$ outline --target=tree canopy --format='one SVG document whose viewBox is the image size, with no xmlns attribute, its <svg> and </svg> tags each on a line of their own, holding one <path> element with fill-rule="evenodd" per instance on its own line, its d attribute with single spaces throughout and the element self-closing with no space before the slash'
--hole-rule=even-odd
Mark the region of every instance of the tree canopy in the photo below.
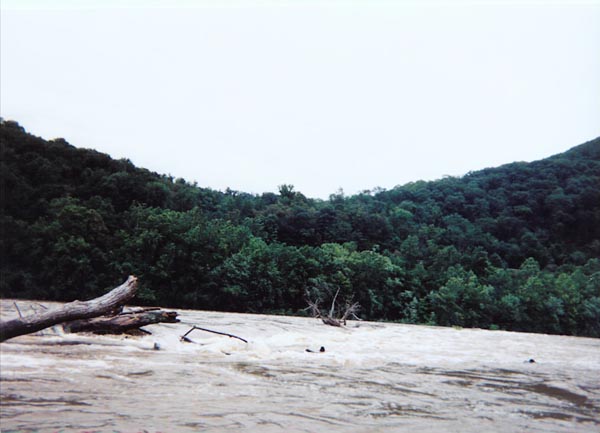
<svg viewBox="0 0 600 433">
<path fill-rule="evenodd" d="M 62 139 L 48 141 L 28 133 L 14 121 L 0 122 L 2 203 L 2 252 L 0 296 L 58 300 L 82 299 L 97 296 L 129 273 L 139 276 L 141 302 L 177 307 L 246 312 L 304 314 L 306 296 L 326 302 L 339 291 L 340 300 L 360 302 L 362 317 L 367 319 L 579 335 L 600 336 L 600 138 L 543 160 L 530 163 L 518 162 L 430 182 L 418 181 L 386 190 L 365 191 L 356 195 L 332 194 L 328 200 L 309 199 L 288 184 L 279 185 L 279 193 L 250 194 L 231 190 L 220 192 L 134 166 L 129 160 L 117 160 L 94 150 L 75 148 Z"/>
</svg>

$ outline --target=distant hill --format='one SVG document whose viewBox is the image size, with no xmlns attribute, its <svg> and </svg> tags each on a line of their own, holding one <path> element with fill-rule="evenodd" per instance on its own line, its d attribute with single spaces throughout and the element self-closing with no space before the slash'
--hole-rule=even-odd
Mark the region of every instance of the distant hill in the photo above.
<svg viewBox="0 0 600 433">
<path fill-rule="evenodd" d="M 183 307 L 238 311 L 303 314 L 306 296 L 327 303 L 339 289 L 339 300 L 359 300 L 363 317 L 373 319 L 600 336 L 600 138 L 542 160 L 529 163 L 518 162 L 429 182 L 417 181 L 388 190 L 371 191 L 352 196 L 332 194 L 329 200 L 309 199 L 289 185 L 280 185 L 278 194 L 254 195 L 230 190 L 220 192 L 134 166 L 129 160 L 117 160 L 93 150 L 75 148 L 61 139 L 48 141 L 28 133 L 14 121 L 2 121 L 0 128 L 2 147 L 2 256 L 0 290 L 2 296 L 64 300 L 95 296 L 133 272 L 141 278 L 141 302 Z"/>
</svg>

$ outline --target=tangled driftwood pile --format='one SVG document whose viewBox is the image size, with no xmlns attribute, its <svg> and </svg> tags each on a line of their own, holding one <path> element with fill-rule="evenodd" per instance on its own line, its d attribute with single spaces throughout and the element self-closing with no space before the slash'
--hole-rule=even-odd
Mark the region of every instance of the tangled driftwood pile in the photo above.
<svg viewBox="0 0 600 433">
<path fill-rule="evenodd" d="M 137 277 L 130 276 L 125 282 L 101 297 L 86 301 L 73 301 L 58 308 L 24 316 L 18 318 L 0 322 L 0 342 L 4 341 L 17 336 L 33 333 L 60 324 L 66 332 L 120 333 L 136 330 L 147 332 L 139 329 L 143 326 L 156 323 L 178 323 L 177 312 L 171 311 L 163 311 L 155 307 L 138 309 L 124 312 L 123 305 L 135 296 L 137 289 Z"/>
</svg>

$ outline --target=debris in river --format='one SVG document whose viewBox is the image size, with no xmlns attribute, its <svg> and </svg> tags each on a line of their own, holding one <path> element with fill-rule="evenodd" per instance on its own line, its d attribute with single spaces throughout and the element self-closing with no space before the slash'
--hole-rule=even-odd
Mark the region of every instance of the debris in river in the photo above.
<svg viewBox="0 0 600 433">
<path fill-rule="evenodd" d="M 321 346 L 319 350 L 318 351 L 309 349 L 307 347 L 306 352 L 312 353 L 316 353 L 318 352 L 322 353 L 326 351 L 325 350 L 324 346 Z"/>
<path fill-rule="evenodd" d="M 13 302 L 13 304 L 17 311 L 19 315 L 19 318 L 23 318 L 23 316 L 20 309 L 19 308 L 16 302 L 17 301 Z"/>
<path fill-rule="evenodd" d="M 185 342 L 191 342 L 193 341 L 186 337 L 193 331 L 195 330 L 199 330 L 203 331 L 220 335 L 229 336 L 227 337 L 238 339 L 244 342 L 244 343 L 248 343 L 249 342 L 245 339 L 235 335 L 223 332 L 211 330 L 206 328 L 199 327 L 194 325 L 191 329 L 182 336 L 180 337 L 180 341 Z"/>
<path fill-rule="evenodd" d="M 131 275 L 123 284 L 103 296 L 85 302 L 77 301 L 66 304 L 59 308 L 54 310 L 50 310 L 6 321 L 0 321 L 0 342 L 4 341 L 17 336 L 34 333 L 52 326 L 70 321 L 94 318 L 114 311 L 135 295 L 137 288 L 137 278 Z"/>
<path fill-rule="evenodd" d="M 142 329 L 142 326 L 159 323 L 179 323 L 178 313 L 174 311 L 163 311 L 158 307 L 145 307 L 123 312 L 123 304 L 135 295 L 137 288 L 137 278 L 131 275 L 125 283 L 101 297 L 84 302 L 76 301 L 66 304 L 56 310 L 50 310 L 46 307 L 39 304 L 45 310 L 28 316 L 23 316 L 16 303 L 13 303 L 19 314 L 20 318 L 0 322 L 0 342 L 21 335 L 33 333 L 50 327 L 61 326 L 63 331 L 68 333 L 89 332 L 100 334 L 117 334 L 146 335 L 151 333 Z"/>
<path fill-rule="evenodd" d="M 73 321 L 62 324 L 65 332 L 91 332 L 99 334 L 120 334 L 133 331 L 133 335 L 147 335 L 151 333 L 140 328 L 149 324 L 165 323 L 179 323 L 178 313 L 174 311 L 164 311 L 156 307 L 149 307 L 121 313 L 110 316 L 104 316 L 90 319 Z"/>
<path fill-rule="evenodd" d="M 339 288 L 334 295 L 329 313 L 325 315 L 320 311 L 319 304 L 320 300 L 312 301 L 309 297 L 308 291 L 306 294 L 306 300 L 309 306 L 304 310 L 310 310 L 313 317 L 321 319 L 324 324 L 337 327 L 341 327 L 346 325 L 346 319 L 353 318 L 357 320 L 361 320 L 356 314 L 360 308 L 360 304 L 357 302 L 351 303 L 351 301 L 346 301 L 343 314 L 339 315 L 341 311 L 338 307 L 338 313 L 336 316 L 336 302 L 339 292 Z"/>
</svg>

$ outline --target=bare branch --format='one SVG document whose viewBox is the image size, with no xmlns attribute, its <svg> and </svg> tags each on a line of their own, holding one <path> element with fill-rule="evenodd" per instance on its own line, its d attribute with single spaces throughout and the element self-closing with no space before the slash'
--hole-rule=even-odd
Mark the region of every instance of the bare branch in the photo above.
<svg viewBox="0 0 600 433">
<path fill-rule="evenodd" d="M 70 302 L 57 309 L 45 311 L 39 314 L 29 315 L 21 318 L 0 322 L 0 342 L 21 335 L 33 333 L 57 324 L 74 320 L 85 319 L 99 316 L 113 310 L 118 306 L 130 299 L 135 295 L 137 288 L 137 277 L 131 276 L 123 284 L 101 297 L 86 302 L 78 301 Z"/>
<path fill-rule="evenodd" d="M 358 302 L 356 302 L 351 305 L 347 307 L 340 321 L 344 323 L 344 326 L 346 323 L 346 319 L 347 321 L 348 317 L 352 316 L 356 317 L 355 313 L 360 309 L 360 306 Z"/>
<path fill-rule="evenodd" d="M 332 317 L 333 317 L 335 310 L 335 306 L 336 300 L 340 290 L 340 288 L 339 287 L 335 294 L 333 299 L 332 302 L 329 314 L 330 319 Z"/>
<path fill-rule="evenodd" d="M 346 306 L 341 317 L 337 317 L 334 315 L 336 310 L 336 302 L 340 291 L 339 287 L 333 298 L 331 307 L 328 315 L 324 316 L 321 312 L 318 306 L 318 301 L 312 301 L 306 292 L 306 300 L 309 306 L 304 310 L 310 310 L 313 317 L 322 319 L 323 323 L 332 326 L 340 327 L 346 324 L 346 321 L 350 316 L 360 320 L 356 315 L 361 306 L 356 302 L 352 304 L 346 301 Z M 340 312 L 341 309 L 337 308 Z"/>
<path fill-rule="evenodd" d="M 190 340 L 186 338 L 191 332 L 195 330 L 199 330 L 203 331 L 220 335 L 229 336 L 227 337 L 238 339 L 244 342 L 244 343 L 248 343 L 248 341 L 243 338 L 240 337 L 235 335 L 223 332 L 217 331 L 212 330 L 200 327 L 194 325 L 191 329 L 182 336 L 180 337 L 180 341 L 188 341 Z"/>
<path fill-rule="evenodd" d="M 318 318 L 322 317 L 322 314 L 319 307 L 319 300 L 313 301 L 310 299 L 308 291 L 306 291 L 305 295 L 305 299 L 308 305 L 304 310 L 310 310 L 312 317 L 314 317 Z"/>
<path fill-rule="evenodd" d="M 20 318 L 23 318 L 23 316 L 20 309 L 19 308 L 16 302 L 13 302 L 14 305 L 18 313 Z"/>
<path fill-rule="evenodd" d="M 92 332 L 98 334 L 120 334 L 152 324 L 165 323 L 178 323 L 180 319 L 177 319 L 178 313 L 174 311 L 167 311 L 157 310 L 153 308 L 148 311 L 141 309 L 135 312 L 122 313 L 112 316 L 105 316 L 82 320 L 71 321 L 63 324 L 63 329 L 67 332 L 75 333 L 80 332 Z"/>
</svg>

